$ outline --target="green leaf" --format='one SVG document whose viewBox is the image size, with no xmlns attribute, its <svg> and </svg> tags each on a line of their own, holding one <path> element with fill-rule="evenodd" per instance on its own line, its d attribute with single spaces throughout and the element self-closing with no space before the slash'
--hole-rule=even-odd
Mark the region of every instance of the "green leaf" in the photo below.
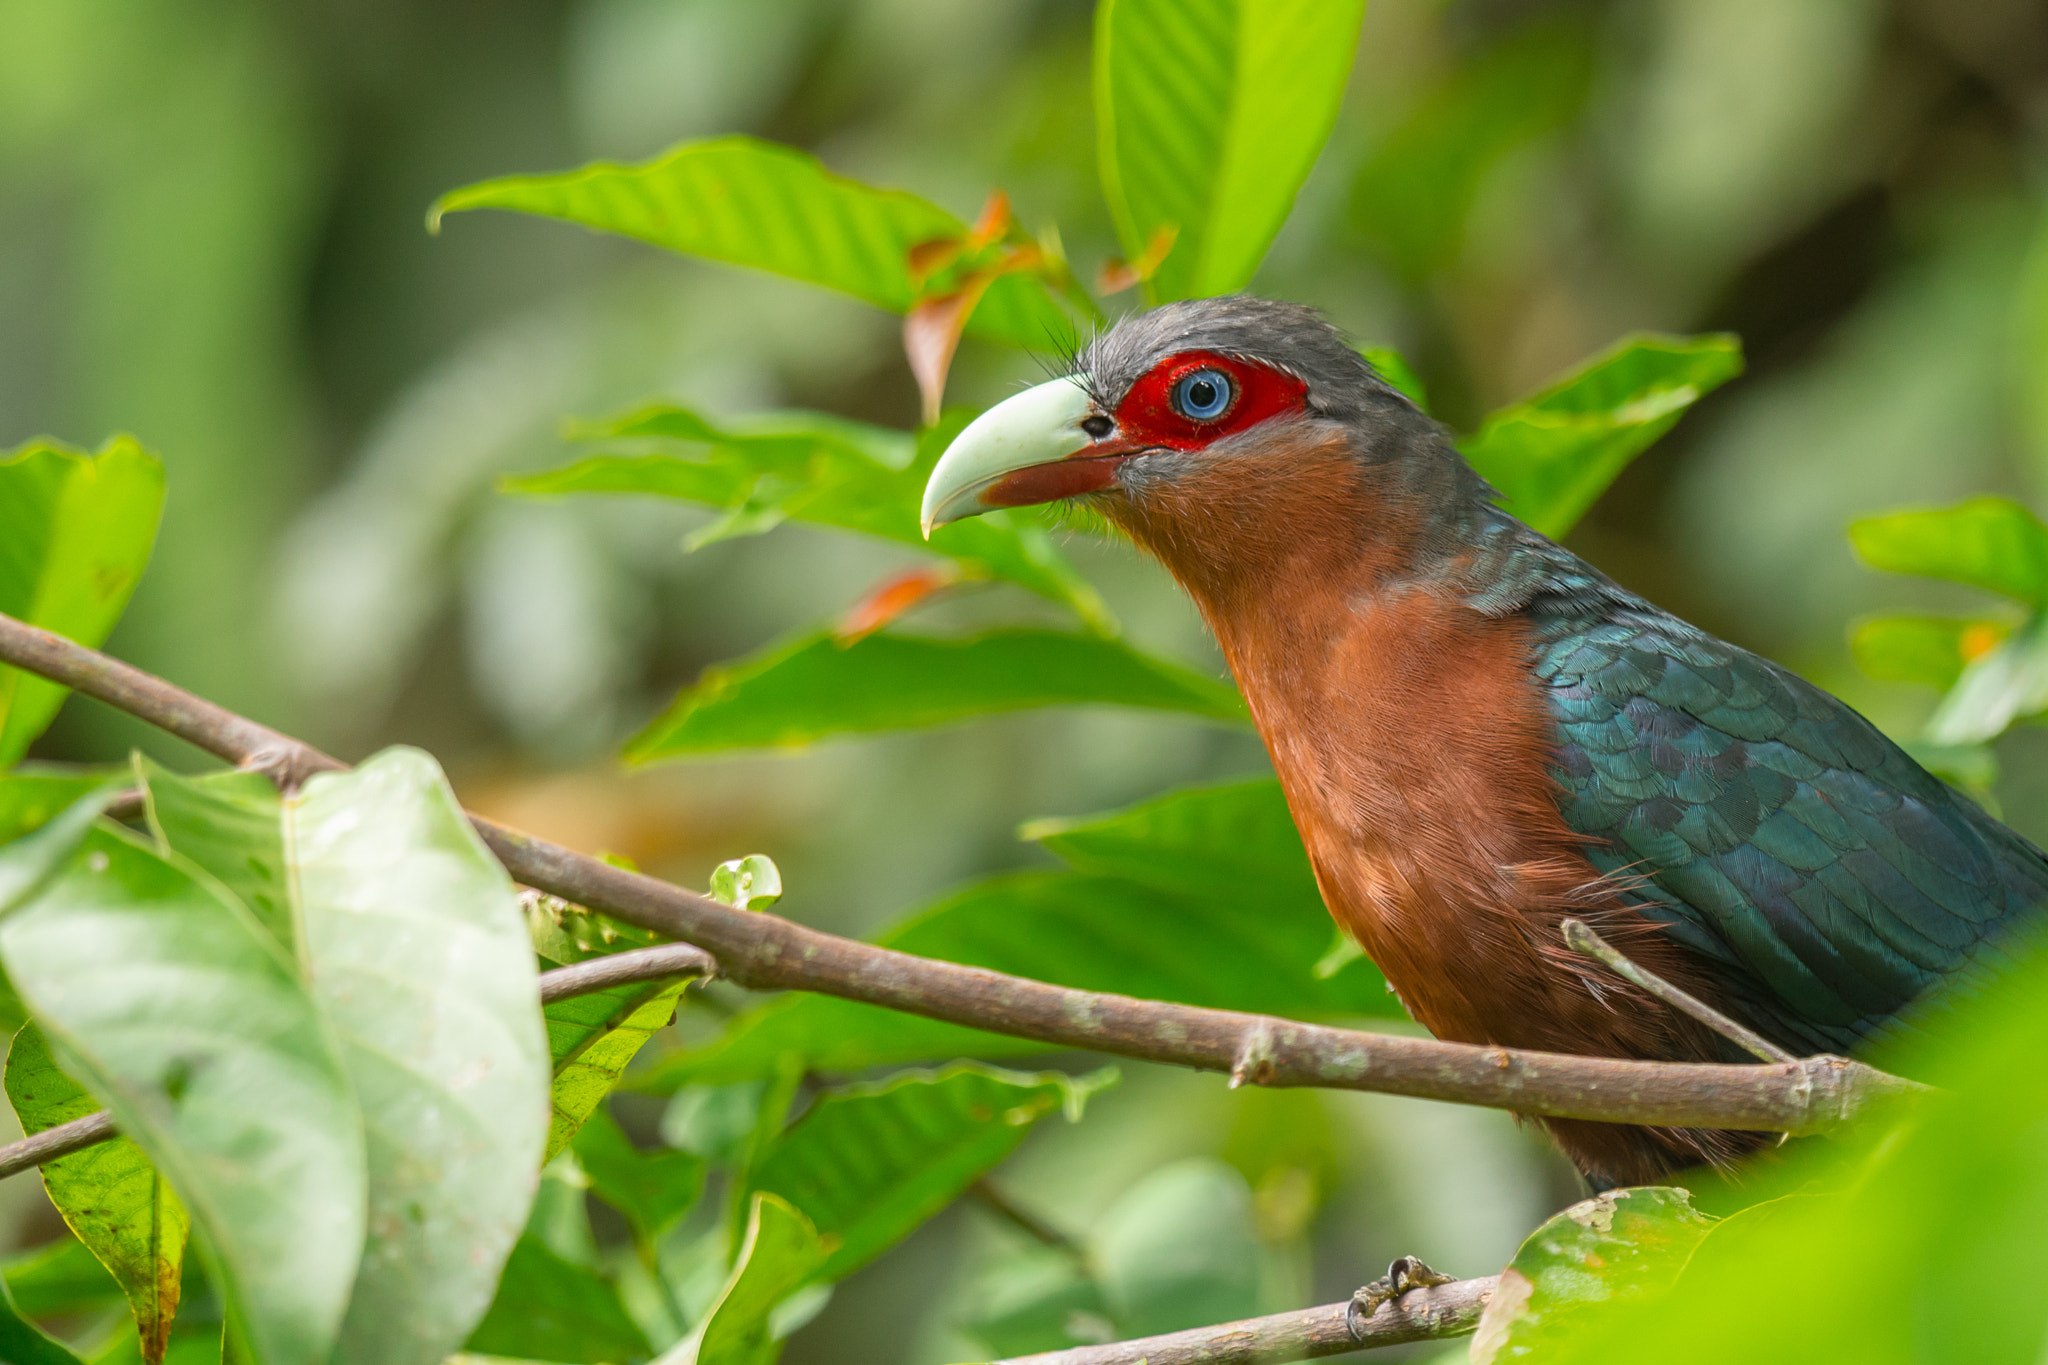
<svg viewBox="0 0 2048 1365">
<path fill-rule="evenodd" d="M 78 1357 L 62 1345 L 46 1335 L 24 1318 L 4 1282 L 0 1282 L 0 1360 L 9 1365 L 83 1365 Z"/>
<path fill-rule="evenodd" d="M 135 769 L 145 788 L 147 817 L 160 845 L 174 850 L 220 881 L 289 951 L 296 951 L 297 934 L 293 926 L 281 806 L 275 785 L 261 773 L 230 771 L 189 778 L 172 773 L 138 755 Z"/>
<path fill-rule="evenodd" d="M 816 1276 L 828 1257 L 828 1247 L 803 1214 L 772 1193 L 756 1192 L 752 1197 L 745 1233 L 733 1269 L 712 1308 L 691 1338 L 661 1361 L 693 1365 L 769 1365 L 780 1352 L 772 1331 L 773 1310 Z"/>
<path fill-rule="evenodd" d="M 162 1360 L 179 1303 L 182 1265 L 189 1225 L 187 1212 L 156 1169 L 129 1138 L 119 1137 L 41 1165 L 41 1176 L 49 1198 L 80 1241 L 116 1279 L 132 1310 L 144 1360 L 153 1363 Z M 14 1036 L 5 1067 L 5 1090 L 26 1135 L 97 1112 L 101 1106 L 56 1065 L 39 1030 L 31 1023 Z"/>
<path fill-rule="evenodd" d="M 1399 1007 L 1372 964 L 1361 958 L 1322 978 L 1315 972 L 1330 943 L 1331 926 L 1275 782 L 1265 781 L 1176 793 L 1107 818 L 1031 825 L 1026 830 L 1088 874 L 1030 873 L 999 877 L 963 888 L 877 937 L 882 946 L 1090 990 L 1299 1018 L 1400 1017 Z M 1007 1058 L 1046 1052 L 1049 1046 L 828 997 L 803 995 L 779 998 L 740 1017 L 717 1042 L 658 1062 L 638 1082 L 647 1089 L 761 1076 L 785 1053 L 798 1054 L 814 1070 L 839 1073 L 952 1056 Z"/>
<path fill-rule="evenodd" d="M 1620 1303 L 1654 1297 L 1668 1291 L 1716 1220 L 1693 1208 L 1688 1191 L 1670 1187 L 1641 1187 L 1608 1192 L 1574 1205 L 1547 1221 L 1524 1241 L 1485 1311 L 1470 1353 L 1475 1365 L 1528 1357 L 1549 1358 L 1571 1346 L 1588 1319 Z"/>
<path fill-rule="evenodd" d="M 707 672 L 626 747 L 625 758 L 634 763 L 737 748 L 802 746 L 830 736 L 942 725 L 996 713 L 1059 705 L 1115 705 L 1179 713 L 1226 723 L 1244 722 L 1243 704 L 1231 687 L 1108 638 L 1036 629 L 1009 629 L 956 640 L 878 632 L 846 645 L 827 632 L 801 637 Z"/>
<path fill-rule="evenodd" d="M 65 874 L 100 816 L 119 792 L 119 784 L 102 780 L 25 833 L 0 846 L 0 917 L 32 902 Z M 47 798 L 54 793 L 50 786 L 26 787 L 9 783 L 19 804 L 11 813 L 21 823 L 48 811 Z M 56 789 L 67 793 L 75 788 L 67 784 Z"/>
<path fill-rule="evenodd" d="M 552 217 L 631 237 L 674 251 L 759 269 L 843 292 L 892 312 L 905 313 L 919 296 L 908 258 L 919 243 L 964 235 L 968 226 L 941 208 L 907 192 L 879 189 L 832 173 L 814 158 L 796 149 L 743 136 L 682 144 L 639 166 L 600 162 L 562 174 L 511 176 L 468 186 L 442 195 L 429 212 L 430 229 L 447 213 L 490 207 Z M 969 333 L 1036 349 L 1056 349 L 1073 344 L 1074 323 L 1037 278 L 1014 273 L 995 280 L 969 324 Z"/>
<path fill-rule="evenodd" d="M 1899 512 L 1857 521 L 1848 529 L 1851 544 L 1866 564 L 1881 570 L 1960 582 L 2010 596 L 2037 608 L 2048 607 L 2048 528 L 2025 507 L 2008 499 L 1984 496 L 1948 508 Z"/>
<path fill-rule="evenodd" d="M 1489 416 L 1479 431 L 1459 444 L 1473 467 L 1500 492 L 1502 506 L 1535 529 L 1554 538 L 1563 536 L 1634 458 L 1668 430 L 1695 401 L 1742 371 L 1739 339 L 1724 333 L 1685 338 L 1635 333 L 1539 393 Z"/>
<path fill-rule="evenodd" d="M 0 611 L 88 646 L 101 644 L 119 618 L 150 556 L 163 503 L 164 481 L 161 463 L 129 437 L 114 437 L 96 455 L 51 441 L 36 440 L 0 455 Z M 50 723 L 66 696 L 64 687 L 11 667 L 0 666 L 0 769 L 14 764 Z"/>
<path fill-rule="evenodd" d="M 550 1160 L 568 1144 L 605 1098 L 617 1085 L 625 1069 L 652 1034 L 668 1024 L 687 985 L 683 982 L 629 984 L 553 1002 L 544 1011 L 552 1061 L 553 1078 L 550 1127 L 544 1156 Z"/>
<path fill-rule="evenodd" d="M 1883 680 L 1921 683 L 1945 691 L 1956 683 L 1968 659 L 1979 657 L 2004 640 L 2011 628 L 2002 622 L 1925 616 L 1885 616 L 1864 618 L 1853 625 L 1850 641 L 1858 666 L 1868 675 Z"/>
<path fill-rule="evenodd" d="M 1995 738 L 2017 719 L 2048 710 L 2048 616 L 2038 616 L 1993 648 L 1967 664 L 1924 728 L 1924 739 L 1940 746 L 1971 746 Z"/>
<path fill-rule="evenodd" d="M 1173 246 L 1146 287 L 1151 302 L 1231 293 L 1247 284 L 1283 223 L 1334 124 L 1358 42 L 1364 0 L 1102 0 L 1095 14 L 1094 87 L 1103 188 L 1127 258 L 1138 259 L 1161 229 L 1174 232 Z"/>
<path fill-rule="evenodd" d="M 707 1163 L 691 1153 L 669 1149 L 644 1151 L 634 1146 L 612 1118 L 601 1109 L 592 1114 L 573 1139 L 577 1161 L 590 1180 L 592 1189 L 629 1221 L 642 1245 L 651 1245 L 695 1206 L 703 1192 Z"/>
<path fill-rule="evenodd" d="M 1260 918 L 1275 917 L 1326 933 L 1330 924 L 1312 868 L 1277 781 L 1262 779 L 1179 790 L 1106 815 L 1032 821 L 1019 830 L 1022 837 L 1039 843 L 1080 872 L 1128 879 L 1146 886 L 1190 896 L 1241 900 L 1259 908 Z"/>
<path fill-rule="evenodd" d="M 74 1238 L 66 1237 L 0 1263 L 0 1274 L 21 1311 L 31 1318 L 41 1319 L 101 1311 L 124 1302 L 123 1289 L 91 1251 Z"/>
<path fill-rule="evenodd" d="M 1087 1095 L 1115 1081 L 1114 1069 L 1077 1079 L 1055 1072 L 1028 1075 L 964 1063 L 936 1072 L 909 1072 L 827 1093 L 793 1126 L 775 1139 L 752 1169 L 752 1185 L 788 1201 L 833 1246 L 818 1278 L 837 1282 L 866 1264 L 952 1202 L 970 1183 L 1013 1151 L 1040 1118 L 1062 1108 L 1075 1119 Z"/>
<path fill-rule="evenodd" d="M 1353 183 L 1351 217 L 1377 256 L 1399 275 L 1416 282 L 1454 262 L 1462 251 L 1469 212 L 1489 174 L 1510 154 L 1567 123 L 1581 106 L 1592 70 L 1588 40 L 1578 25 L 1541 22 L 1524 27 L 1472 60 L 1450 64 L 1450 75 L 1421 101 L 1364 162 Z"/>
<path fill-rule="evenodd" d="M 966 1298 L 973 1312 L 962 1324 L 991 1357 L 1027 1356 L 1107 1340 L 1117 1335 L 1103 1291 L 1080 1258 L 1067 1249 L 1033 1245 L 989 1261 L 981 1268 Z"/>
<path fill-rule="evenodd" d="M 764 908 L 782 898 L 783 890 L 779 869 L 767 855 L 755 854 L 741 859 L 729 860 L 718 865 L 711 875 L 709 889 L 711 897 L 737 909 L 746 910 L 757 903 Z"/>
<path fill-rule="evenodd" d="M 522 1237 L 513 1248 L 489 1311 L 465 1344 L 468 1352 L 581 1365 L 615 1365 L 647 1357 L 652 1351 L 644 1335 L 624 1309 L 612 1284 L 591 1270 L 554 1252 L 532 1235 Z"/>
<path fill-rule="evenodd" d="M 927 544 L 918 516 L 924 483 L 944 448 L 974 414 L 954 408 L 913 443 L 903 433 L 817 414 L 799 413 L 763 419 L 745 429 L 718 426 L 687 409 L 658 404 L 583 430 L 585 438 L 679 440 L 703 448 L 697 457 L 600 455 L 542 474 L 507 480 L 506 488 L 529 495 L 616 494 L 659 496 L 720 508 L 727 514 L 717 526 L 693 538 L 689 548 L 740 535 L 761 534 L 787 519 L 831 526 L 946 555 L 970 578 L 1006 580 L 1068 607 L 1092 628 L 1108 634 L 1115 624 L 1095 589 L 1070 566 L 1044 531 L 1001 512 L 940 527 Z"/>
<path fill-rule="evenodd" d="M 530 941 L 509 878 L 479 839 L 434 761 L 416 749 L 386 749 L 350 772 L 317 775 L 283 805 L 293 904 L 316 991 L 339 1038 L 362 1107 L 368 1141 L 370 1238 L 334 1359 L 371 1365 L 435 1365 L 463 1342 L 490 1304 L 500 1268 L 524 1225 L 547 1133 L 543 1121 L 549 1078 Z"/>
<path fill-rule="evenodd" d="M 109 829 L 88 835 L 83 854 L 42 896 L 0 925 L 0 955 L 67 1073 L 83 1082 L 176 1189 L 213 1249 L 244 1334 L 263 1365 L 314 1365 L 329 1358 L 362 1252 L 366 1198 L 363 1137 L 350 1086 L 318 1008 L 274 940 L 210 878 Z"/>
</svg>

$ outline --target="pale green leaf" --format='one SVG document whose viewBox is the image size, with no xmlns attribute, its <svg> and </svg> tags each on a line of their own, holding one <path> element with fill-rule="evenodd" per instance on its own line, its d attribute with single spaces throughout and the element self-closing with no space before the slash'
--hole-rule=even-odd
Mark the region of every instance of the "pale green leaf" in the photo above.
<svg viewBox="0 0 2048 1365">
<path fill-rule="evenodd" d="M 738 748 L 802 746 L 832 736 L 942 725 L 1003 712 L 1062 705 L 1114 705 L 1182 714 L 1237 725 L 1246 719 L 1241 700 L 1229 686 L 1109 638 L 1035 629 L 1008 629 L 955 640 L 880 632 L 846 645 L 829 633 L 805 636 L 710 670 L 629 744 L 624 755 L 631 763 Z"/>
<path fill-rule="evenodd" d="M 1055 1072 L 1032 1075 L 961 1063 L 937 1072 L 906 1072 L 876 1083 L 851 1086 L 820 1097 L 794 1126 L 774 1139 L 751 1168 L 751 1185 L 784 1199 L 807 1218 L 832 1249 L 817 1277 L 836 1282 L 860 1268 L 951 1203 L 969 1184 L 1012 1152 L 1041 1117 L 1060 1110 L 1077 1119 L 1085 1096 L 1115 1081 L 1113 1069 L 1077 1079 Z"/>
<path fill-rule="evenodd" d="M 165 1180 L 131 1140 L 119 1137 L 43 1164 L 39 1171 L 49 1198 L 80 1241 L 113 1275 L 132 1309 L 143 1359 L 153 1364 L 163 1358 L 178 1307 L 189 1216 Z M 5 1067 L 5 1090 L 26 1135 L 98 1112 L 100 1105 L 56 1065 L 39 1030 L 31 1023 L 15 1035 Z"/>
<path fill-rule="evenodd" d="M 843 292 L 890 311 L 904 313 L 918 299 L 908 254 L 919 243 L 963 235 L 968 227 L 950 213 L 910 193 L 876 188 L 832 173 L 813 157 L 789 147 L 741 136 L 682 144 L 639 166 L 600 162 L 562 174 L 512 176 L 468 186 L 443 195 L 429 213 L 432 227 L 447 213 L 490 207 L 552 217 L 632 237 L 678 252 L 763 270 Z M 1071 345 L 1074 324 L 1041 281 L 1014 273 L 994 281 L 970 322 L 968 332 L 1039 350 Z"/>
<path fill-rule="evenodd" d="M 755 854 L 743 858 L 720 863 L 711 874 L 709 893 L 711 897 L 737 909 L 746 910 L 757 903 L 764 908 L 780 899 L 783 891 L 779 869 L 767 855 Z"/>
<path fill-rule="evenodd" d="M 1688 338 L 1638 334 L 1627 337 L 1536 395 L 1489 415 L 1479 431 L 1459 444 L 1472 466 L 1500 492 L 1502 506 L 1538 531 L 1555 538 L 1563 536 L 1637 455 L 1665 433 L 1696 400 L 1742 372 L 1740 342 L 1730 334 L 1711 334 Z"/>
<path fill-rule="evenodd" d="M 1095 1267 L 1120 1336 L 1152 1335 L 1254 1316 L 1259 1306 L 1260 1250 L 1253 1229 L 1251 1193 L 1241 1173 L 1213 1158 L 1201 1157 L 1174 1162 L 1152 1172 L 1119 1195 L 1101 1217 L 1089 1238 L 1089 1263 Z"/>
<path fill-rule="evenodd" d="M 2008 499 L 1984 496 L 1944 509 L 1904 511 L 1857 521 L 1849 528 L 1850 543 L 1865 562 L 1880 570 L 1960 582 L 2010 596 L 2037 608 L 2048 607 L 2048 529 L 2028 508 Z"/>
<path fill-rule="evenodd" d="M 316 992 L 337 1035 L 362 1108 L 368 1143 L 371 1234 L 334 1360 L 365 1365 L 435 1365 L 464 1341 L 491 1301 L 499 1270 L 524 1225 L 543 1151 L 549 1071 L 530 944 L 510 880 L 480 840 L 431 757 L 403 748 L 386 750 L 349 772 L 317 775 L 283 805 L 293 904 Z"/>
<path fill-rule="evenodd" d="M 1970 746 L 1993 739 L 2018 719 L 2048 710 L 2048 616 L 2038 616 L 1965 667 L 1926 725 L 1923 738 L 1938 746 Z"/>
<path fill-rule="evenodd" d="M 1286 218 L 1336 119 L 1358 40 L 1364 0 L 1102 0 L 1096 11 L 1094 74 L 1098 151 L 1104 189 L 1127 258 L 1138 259 L 1162 229 L 1174 233 L 1173 247 L 1145 287 L 1152 302 L 1229 293 L 1247 284 Z"/>
<path fill-rule="evenodd" d="M 0 955 L 67 1073 L 79 1078 L 173 1185 L 210 1242 L 249 1343 L 263 1365 L 314 1365 L 329 1359 L 361 1254 L 365 1223 L 366 1178 L 362 1130 L 350 1086 L 318 1008 L 275 941 L 213 881 L 115 831 L 96 830 L 67 874 L 0 926 Z"/>
<path fill-rule="evenodd" d="M 64 1237 L 0 1263 L 0 1274 L 22 1313 L 40 1319 L 95 1312 L 123 1303 L 125 1297 L 120 1285 L 91 1251 L 73 1237 Z"/>
<path fill-rule="evenodd" d="M 171 848 L 220 881 L 288 950 L 296 951 L 297 934 L 293 926 L 280 800 L 274 784 L 261 773 L 232 771 L 191 778 L 179 776 L 138 755 L 135 769 L 144 786 L 149 823 L 161 846 Z"/>
<path fill-rule="evenodd" d="M 95 455 L 51 441 L 35 441 L 0 455 L 0 611 L 88 646 L 102 643 L 120 616 L 149 559 L 163 503 L 164 481 L 161 463 L 128 437 L 115 437 Z M 14 764 L 54 718 L 66 689 L 44 679 L 0 664 L 0 769 Z"/>
</svg>

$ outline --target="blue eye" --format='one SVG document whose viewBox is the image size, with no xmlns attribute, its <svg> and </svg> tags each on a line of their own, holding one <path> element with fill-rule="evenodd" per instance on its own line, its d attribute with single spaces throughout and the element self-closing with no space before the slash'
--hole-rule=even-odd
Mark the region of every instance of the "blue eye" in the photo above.
<svg viewBox="0 0 2048 1365">
<path fill-rule="evenodd" d="M 1172 392 L 1172 404 L 1179 414 L 1194 421 L 1207 422 L 1220 418 L 1230 409 L 1235 395 L 1235 386 L 1231 377 L 1216 368 L 1204 368 L 1190 372 L 1176 383 Z"/>
</svg>

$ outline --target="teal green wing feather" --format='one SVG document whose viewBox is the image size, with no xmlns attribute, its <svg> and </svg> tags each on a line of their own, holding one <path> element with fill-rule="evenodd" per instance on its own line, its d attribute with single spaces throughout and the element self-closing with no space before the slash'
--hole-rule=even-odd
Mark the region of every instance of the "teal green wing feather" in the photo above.
<svg viewBox="0 0 2048 1365">
<path fill-rule="evenodd" d="M 1620 589 L 1565 552 L 1524 532 L 1516 540 L 1524 586 L 1515 604 L 1537 633 L 1534 669 L 1557 725 L 1553 759 L 1565 821 L 1588 842 L 1590 859 L 1648 913 L 1712 965 L 1742 1013 L 1795 1050 L 1847 1050 L 1888 1028 L 1941 988 L 1966 988 L 2003 964 L 2013 933 L 2048 906 L 2048 856 L 1922 768 L 1850 706 L 1766 660 L 1707 634 Z"/>
</svg>

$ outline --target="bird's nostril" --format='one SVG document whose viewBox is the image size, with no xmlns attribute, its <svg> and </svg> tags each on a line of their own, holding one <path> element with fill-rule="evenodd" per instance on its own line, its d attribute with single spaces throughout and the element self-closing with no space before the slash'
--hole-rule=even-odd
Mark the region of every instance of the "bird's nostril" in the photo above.
<svg viewBox="0 0 2048 1365">
<path fill-rule="evenodd" d="M 1105 439 L 1114 429 L 1114 423 L 1109 417 L 1097 414 L 1082 419 L 1080 426 L 1094 440 Z"/>
</svg>

